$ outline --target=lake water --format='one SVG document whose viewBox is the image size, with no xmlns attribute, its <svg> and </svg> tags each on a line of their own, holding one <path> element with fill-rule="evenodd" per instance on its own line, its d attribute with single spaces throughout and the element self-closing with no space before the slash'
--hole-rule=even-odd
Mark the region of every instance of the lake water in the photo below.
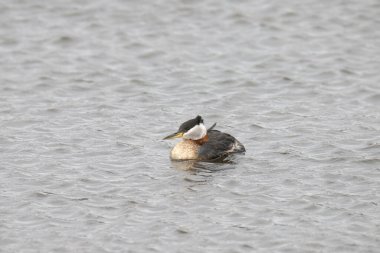
<svg viewBox="0 0 380 253">
<path fill-rule="evenodd" d="M 0 2 L 0 252 L 322 252 L 378 252 L 380 244 L 380 5 L 379 0 L 343 1 L 298 0 L 180 1 L 65 0 L 51 1 L 12 0 Z M 232 134 L 246 146 L 246 154 L 227 164 L 195 164 L 170 162 L 169 151 L 177 141 L 162 141 L 182 123 L 198 114 L 202 115 L 208 127 L 217 121 L 217 129 Z"/>
</svg>

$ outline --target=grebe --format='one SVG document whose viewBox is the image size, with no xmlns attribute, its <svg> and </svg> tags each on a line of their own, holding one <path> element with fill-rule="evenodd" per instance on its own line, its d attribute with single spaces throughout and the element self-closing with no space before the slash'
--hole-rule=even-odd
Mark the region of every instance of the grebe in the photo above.
<svg viewBox="0 0 380 253">
<path fill-rule="evenodd" d="M 221 132 L 217 130 L 213 130 L 216 124 L 208 129 L 204 126 L 202 117 L 198 115 L 198 116 L 181 124 L 177 132 L 165 137 L 163 140 L 183 137 L 183 140 L 175 145 L 175 147 L 171 150 L 170 157 L 173 160 L 188 160 L 211 161 L 221 161 L 232 154 L 245 152 L 245 148 L 239 141 L 229 134 Z"/>
</svg>

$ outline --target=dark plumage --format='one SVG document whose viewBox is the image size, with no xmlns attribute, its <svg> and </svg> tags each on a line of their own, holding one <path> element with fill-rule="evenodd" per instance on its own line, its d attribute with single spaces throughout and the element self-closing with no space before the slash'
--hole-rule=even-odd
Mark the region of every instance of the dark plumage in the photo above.
<svg viewBox="0 0 380 253">
<path fill-rule="evenodd" d="M 208 136 L 208 141 L 201 145 L 198 152 L 199 160 L 209 160 L 207 161 L 216 160 L 222 160 L 229 155 L 236 153 L 241 153 L 245 152 L 245 147 L 236 139 L 232 136 L 226 133 L 221 132 L 217 130 L 209 130 L 207 134 Z"/>
</svg>

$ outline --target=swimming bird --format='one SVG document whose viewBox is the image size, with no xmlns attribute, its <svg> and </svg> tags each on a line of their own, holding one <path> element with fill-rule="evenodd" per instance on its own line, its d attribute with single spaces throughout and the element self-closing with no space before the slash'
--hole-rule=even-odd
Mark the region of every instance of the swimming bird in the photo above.
<svg viewBox="0 0 380 253">
<path fill-rule="evenodd" d="M 178 131 L 164 138 L 164 140 L 176 138 L 184 138 L 181 142 L 177 143 L 171 151 L 169 156 L 173 160 L 188 160 L 211 161 L 222 161 L 229 156 L 233 154 L 245 152 L 245 148 L 237 139 L 230 135 L 213 129 L 216 124 L 206 130 L 202 117 L 200 115 L 181 124 Z"/>
</svg>

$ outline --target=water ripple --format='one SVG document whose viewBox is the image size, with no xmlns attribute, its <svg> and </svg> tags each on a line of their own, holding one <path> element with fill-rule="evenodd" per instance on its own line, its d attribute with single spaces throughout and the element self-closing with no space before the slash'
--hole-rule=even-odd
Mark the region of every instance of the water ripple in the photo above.
<svg viewBox="0 0 380 253">
<path fill-rule="evenodd" d="M 378 2 L 370 0 L 325 3 L 317 0 L 298 1 L 175 1 L 133 2 L 95 0 L 40 3 L 28 1 L 3 1 L 0 10 L 0 80 L 0 244 L 3 252 L 206 252 L 376 252 L 378 248 L 380 151 L 379 126 L 379 64 L 375 56 L 379 55 Z M 230 133 L 243 142 L 247 149 L 246 156 L 237 157 L 225 164 L 170 162 L 168 155 L 174 142 L 161 141 L 163 137 L 178 129 L 178 124 L 198 114 L 202 114 L 208 127 L 217 121 L 217 129 Z"/>
</svg>

